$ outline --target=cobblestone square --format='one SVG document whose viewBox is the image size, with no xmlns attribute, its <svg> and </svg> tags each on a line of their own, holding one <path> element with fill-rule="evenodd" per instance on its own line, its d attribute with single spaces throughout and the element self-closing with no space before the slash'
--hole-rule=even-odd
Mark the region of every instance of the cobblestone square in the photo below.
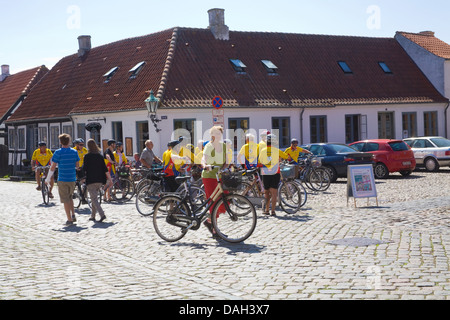
<svg viewBox="0 0 450 320">
<path fill-rule="evenodd" d="M 82 205 L 77 214 L 77 226 L 65 227 L 65 214 L 56 192 L 49 206 L 42 205 L 41 193 L 35 191 L 35 183 L 0 181 L 0 199 L 3 207 L 0 213 L 0 299 L 61 299 L 74 300 L 126 299 L 187 300 L 205 299 L 218 300 L 272 300 L 335 299 L 350 300 L 371 299 L 382 300 L 393 299 L 450 300 L 450 190 L 450 170 L 445 169 L 438 173 L 429 173 L 420 170 L 405 178 L 395 174 L 386 180 L 377 180 L 378 208 L 373 200 L 358 199 L 356 209 L 352 198 L 347 204 L 346 179 L 340 179 L 324 193 L 309 193 L 307 205 L 296 215 L 288 215 L 279 210 L 276 217 L 265 217 L 258 209 L 258 223 L 255 233 L 244 243 L 234 245 L 211 239 L 206 228 L 190 233 L 179 242 L 172 244 L 163 242 L 153 230 L 152 219 L 140 216 L 135 207 L 134 199 L 126 204 L 102 203 L 108 220 L 101 224 L 88 221 L 90 212 L 87 205 Z M 353 238 L 376 240 L 377 244 L 358 246 L 332 243 L 333 241 Z"/>
</svg>

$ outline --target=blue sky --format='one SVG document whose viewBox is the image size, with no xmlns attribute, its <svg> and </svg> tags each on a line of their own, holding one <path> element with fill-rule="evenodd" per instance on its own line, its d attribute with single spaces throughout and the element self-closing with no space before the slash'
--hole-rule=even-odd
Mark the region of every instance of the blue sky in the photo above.
<svg viewBox="0 0 450 320">
<path fill-rule="evenodd" d="M 450 0 L 317 0 L 313 1 L 295 0 L 230 0 L 226 1 L 212 0 L 173 0 L 169 1 L 143 0 L 110 1 L 98 0 L 0 0 L 0 64 L 9 64 L 11 74 L 44 64 L 50 68 L 63 57 L 76 53 L 78 49 L 77 36 L 82 35 L 91 35 L 94 47 L 126 38 L 144 35 L 177 26 L 184 27 L 206 28 L 208 24 L 208 10 L 212 8 L 225 8 L 225 22 L 233 31 L 259 31 L 380 37 L 393 37 L 396 31 L 418 32 L 428 30 L 435 31 L 438 38 L 450 43 L 450 28 L 447 23 L 448 16 L 450 12 Z"/>
</svg>

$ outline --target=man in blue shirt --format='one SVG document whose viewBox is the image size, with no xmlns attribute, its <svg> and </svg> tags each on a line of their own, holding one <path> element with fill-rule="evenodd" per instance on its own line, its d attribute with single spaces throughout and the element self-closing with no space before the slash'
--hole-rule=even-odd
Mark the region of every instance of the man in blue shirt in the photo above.
<svg viewBox="0 0 450 320">
<path fill-rule="evenodd" d="M 79 167 L 79 163 L 80 159 L 77 151 L 71 148 L 70 145 L 71 137 L 67 134 L 61 134 L 59 137 L 60 143 L 62 147 L 54 152 L 52 159 L 52 165 L 46 180 L 49 182 L 54 173 L 57 164 L 58 166 L 58 190 L 61 203 L 63 203 L 67 218 L 66 226 L 72 225 L 76 220 L 74 209 L 73 196 L 76 180 L 76 171 Z"/>
</svg>

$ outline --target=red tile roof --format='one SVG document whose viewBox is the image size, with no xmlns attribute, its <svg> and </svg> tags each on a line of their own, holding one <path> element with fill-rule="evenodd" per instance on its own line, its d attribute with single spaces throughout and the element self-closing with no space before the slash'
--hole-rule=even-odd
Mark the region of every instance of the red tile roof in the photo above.
<svg viewBox="0 0 450 320">
<path fill-rule="evenodd" d="M 429 31 L 427 32 L 418 33 L 396 32 L 399 34 L 414 42 L 425 49 L 439 57 L 446 59 L 450 59 L 450 45 L 436 37 L 434 32 Z"/>
<path fill-rule="evenodd" d="M 394 38 L 378 38 L 251 32 L 230 32 L 230 41 L 216 40 L 209 29 L 175 28 L 153 34 L 119 41 L 92 49 L 86 56 L 79 58 L 76 54 L 62 59 L 48 74 L 14 115 L 11 121 L 24 121 L 32 119 L 63 118 L 71 114 L 101 113 L 145 109 L 144 101 L 152 89 L 162 100 L 164 108 L 210 107 L 212 98 L 218 94 L 224 98 L 224 107 L 310 107 L 352 104 L 369 104 L 431 102 L 442 102 L 447 101 L 432 85 Z M 247 66 L 245 74 L 236 73 L 228 59 L 240 59 Z M 129 79 L 129 70 L 140 61 L 146 61 L 146 65 L 134 80 Z M 268 75 L 261 59 L 271 60 L 278 68 L 278 75 Z M 120 68 L 108 83 L 104 83 L 104 74 L 116 65 Z M 346 61 L 354 74 L 344 74 L 337 61 Z M 392 74 L 385 74 L 379 65 L 382 60 L 392 69 Z"/>
<path fill-rule="evenodd" d="M 35 68 L 24 71 L 8 76 L 4 81 L 0 82 L 0 120 L 10 109 L 19 99 L 23 95 L 27 95 L 31 90 L 42 78 L 49 70 L 44 66 L 40 66 Z"/>
<path fill-rule="evenodd" d="M 230 41 L 217 41 L 207 29 L 179 29 L 174 61 L 169 74 L 169 79 L 164 98 L 165 107 L 180 107 L 209 106 L 213 97 L 219 94 L 224 100 L 224 106 L 243 107 L 280 107 L 386 103 L 445 101 L 394 38 L 376 38 L 252 32 L 230 32 Z M 247 67 L 246 74 L 236 74 L 228 59 L 240 59 Z M 261 61 L 263 59 L 271 60 L 278 68 L 278 75 L 268 75 Z M 337 61 L 346 61 L 354 74 L 344 74 Z M 385 74 L 377 62 L 386 62 L 393 74 Z"/>
</svg>

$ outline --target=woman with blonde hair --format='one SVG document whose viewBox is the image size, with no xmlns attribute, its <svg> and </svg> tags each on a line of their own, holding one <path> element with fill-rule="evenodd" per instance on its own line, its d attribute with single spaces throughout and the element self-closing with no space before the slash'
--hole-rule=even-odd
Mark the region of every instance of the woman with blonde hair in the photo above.
<svg viewBox="0 0 450 320">
<path fill-rule="evenodd" d="M 98 201 L 100 189 L 108 180 L 108 185 L 112 185 L 112 180 L 109 172 L 107 168 L 103 157 L 94 139 L 90 139 L 87 144 L 88 148 L 88 154 L 85 155 L 82 169 L 85 174 L 87 189 L 89 193 L 91 201 L 91 209 L 92 207 L 90 221 L 96 221 L 95 218 L 97 211 L 100 215 L 100 219 L 99 222 L 102 222 L 106 217 L 102 208 Z"/>
<path fill-rule="evenodd" d="M 223 128 L 219 126 L 215 126 L 210 129 L 211 140 L 204 146 L 203 155 L 202 159 L 201 164 L 203 168 L 202 176 L 202 180 L 205 190 L 206 198 L 209 198 L 216 188 L 217 186 L 217 182 L 216 175 L 219 171 L 219 167 L 223 167 L 227 165 L 226 148 L 226 144 L 222 141 L 223 133 Z M 205 224 L 214 237 L 216 237 L 209 217 L 205 222 Z M 211 208 L 211 213 L 212 211 L 213 205 Z"/>
</svg>

